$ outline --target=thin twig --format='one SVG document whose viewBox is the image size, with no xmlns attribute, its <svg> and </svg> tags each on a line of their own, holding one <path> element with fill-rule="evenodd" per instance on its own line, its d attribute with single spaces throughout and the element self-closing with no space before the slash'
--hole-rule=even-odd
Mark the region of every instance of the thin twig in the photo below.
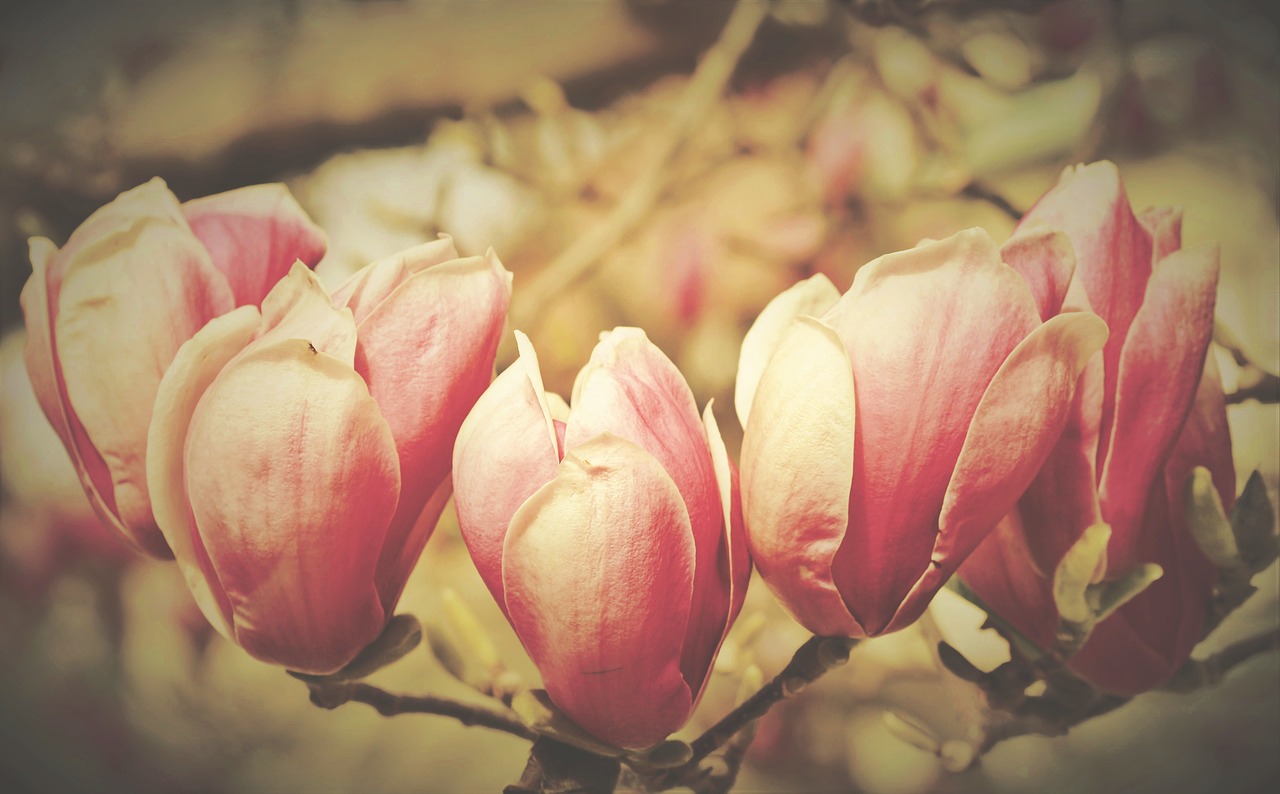
<svg viewBox="0 0 1280 794">
<path fill-rule="evenodd" d="M 984 184 L 974 181 L 965 186 L 961 192 L 964 196 L 984 201 L 1001 211 L 1015 222 L 1021 220 L 1024 213 L 1020 211 L 1002 195 Z"/>
<path fill-rule="evenodd" d="M 661 781 L 663 789 L 680 784 L 698 774 L 701 762 L 740 732 L 765 714 L 780 701 L 796 693 L 831 669 L 844 663 L 857 640 L 848 638 L 814 636 L 799 648 L 785 668 L 767 684 L 691 743 L 693 752 L 689 761 L 668 773 Z"/>
<path fill-rule="evenodd" d="M 431 714 L 453 718 L 466 726 L 486 727 L 530 740 L 537 739 L 537 734 L 527 726 L 512 712 L 479 705 L 469 704 L 433 695 L 397 695 L 368 684 L 356 682 L 337 682 L 311 685 L 311 700 L 315 705 L 331 710 L 348 702 L 359 702 L 370 706 L 384 716 L 394 716 L 404 714 Z"/>
<path fill-rule="evenodd" d="M 1189 692 L 1220 683 L 1231 670 L 1258 655 L 1271 651 L 1280 650 L 1280 628 L 1230 644 L 1221 651 L 1202 660 L 1189 660 L 1164 688 L 1169 691 L 1180 692 Z"/>
<path fill-rule="evenodd" d="M 521 301 L 513 309 L 513 326 L 527 328 L 534 323 L 549 301 L 582 278 L 600 258 L 623 239 L 647 214 L 661 194 L 666 182 L 666 167 L 704 116 L 708 107 L 722 95 L 740 58 L 752 41 L 759 26 L 768 13 L 771 3 L 764 0 L 738 0 L 717 42 L 708 50 L 685 87 L 651 162 L 604 219 L 578 238 L 523 288 Z"/>
</svg>

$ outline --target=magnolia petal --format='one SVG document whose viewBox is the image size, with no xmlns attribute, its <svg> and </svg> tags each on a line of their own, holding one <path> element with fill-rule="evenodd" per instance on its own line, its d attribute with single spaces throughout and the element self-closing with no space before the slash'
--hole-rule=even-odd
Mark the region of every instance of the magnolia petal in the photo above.
<svg viewBox="0 0 1280 794">
<path fill-rule="evenodd" d="M 302 261 L 309 269 L 319 262 L 327 248 L 326 235 L 309 218 L 284 184 L 276 183 L 249 186 L 183 203 L 181 210 L 191 229 L 208 251 L 215 267 L 225 275 L 235 297 L 235 305 L 260 304 L 275 283 L 286 275 L 295 261 Z"/>
<path fill-rule="evenodd" d="M 520 357 L 502 372 L 479 398 L 459 430 L 453 453 L 454 500 L 461 533 L 479 573 L 501 608 L 506 609 L 502 583 L 502 549 L 508 528 L 518 508 L 536 491 L 555 477 L 560 459 L 545 397 L 536 353 L 524 333 L 515 332 Z"/>
<path fill-rule="evenodd" d="M 191 419 L 201 398 L 222 369 L 249 343 L 260 324 L 260 313 L 255 306 L 242 306 L 223 316 L 213 319 L 179 349 L 159 385 L 147 439 L 146 460 L 148 482 L 155 519 L 199 608 L 212 625 L 223 635 L 232 638 L 231 608 L 215 572 L 207 567 L 208 559 L 188 504 L 184 452 Z"/>
<path fill-rule="evenodd" d="M 1045 321 L 1061 312 L 1075 268 L 1075 255 L 1069 238 L 1059 231 L 1042 227 L 1019 227 L 1012 237 L 1002 245 L 1000 252 L 1002 260 L 1020 273 L 1027 282 L 1035 299 L 1041 319 Z"/>
<path fill-rule="evenodd" d="M 861 636 L 863 631 L 851 614 L 832 575 L 831 562 L 846 533 L 855 444 L 854 383 L 846 350 L 835 331 L 816 319 L 800 315 L 783 338 L 760 379 L 743 442 L 741 460 L 742 507 L 751 555 L 760 573 L 781 603 L 810 631 L 823 635 Z"/>
<path fill-rule="evenodd" d="M 451 237 L 442 234 L 438 239 L 413 247 L 389 257 L 376 261 L 356 272 L 333 293 L 334 306 L 350 308 L 358 324 L 409 277 L 432 266 L 456 259 L 458 255 Z"/>
<path fill-rule="evenodd" d="M 1011 624 L 1020 632 L 1044 649 L 1052 646 L 1059 620 L 1051 588 L 1052 569 L 1046 574 L 1032 556 L 1027 543 L 1027 533 L 1017 509 L 1008 514 L 959 567 L 957 574 L 988 610 Z"/>
<path fill-rule="evenodd" d="M 330 355 L 348 366 L 353 366 L 356 348 L 356 326 L 349 310 L 335 307 L 314 272 L 301 262 L 295 262 L 289 270 L 288 274 L 275 283 L 261 303 L 262 327 L 253 347 L 266 347 L 287 339 L 306 340 L 316 351 Z"/>
<path fill-rule="evenodd" d="M 30 238 L 29 245 L 33 273 L 24 286 L 20 296 L 27 332 L 24 361 L 37 401 L 68 452 L 80 483 L 95 513 L 104 524 L 115 529 L 121 537 L 140 547 L 151 535 L 135 537 L 133 532 L 121 522 L 116 513 L 110 474 L 105 463 L 91 443 L 80 422 L 64 398 L 65 388 L 55 350 L 50 317 L 51 301 L 49 291 L 50 266 L 56 255 L 56 248 L 46 238 Z M 149 543 L 144 550 L 156 556 L 169 556 L 162 544 Z"/>
<path fill-rule="evenodd" d="M 158 214 L 119 219 L 120 226 L 99 229 L 99 237 L 70 244 L 59 256 L 65 263 L 53 318 L 55 351 L 69 406 L 110 474 L 111 503 L 117 516 L 144 549 L 168 557 L 152 516 L 145 475 L 145 442 L 157 385 L 179 346 L 210 320 L 234 306 L 225 278 L 210 264 L 207 253 L 182 222 Z M 98 481 L 100 491 L 108 488 Z"/>
<path fill-rule="evenodd" d="M 1110 438 L 1121 352 L 1135 316 L 1143 302 L 1148 280 L 1152 275 L 1153 249 L 1152 236 L 1134 215 L 1116 166 L 1108 160 L 1065 170 L 1058 184 L 1042 197 L 1021 221 L 1020 227 L 1041 224 L 1063 231 L 1070 237 L 1076 256 L 1076 276 L 1090 306 L 1108 325 L 1110 336 L 1104 351 L 1104 370 L 1106 387 L 1102 409 L 1099 463 L 1101 469 Z"/>
<path fill-rule="evenodd" d="M 699 637 L 698 643 L 686 646 L 682 669 L 691 685 L 705 675 L 704 663 L 713 650 L 728 612 L 728 593 L 718 583 L 719 572 L 717 558 L 723 544 L 723 520 L 719 489 L 706 435 L 691 390 L 675 365 L 637 328 L 619 328 L 603 336 L 579 377 L 565 434 L 565 448 L 569 451 L 602 433 L 611 433 L 653 454 L 680 489 L 693 529 L 696 553 L 691 635 Z"/>
<path fill-rule="evenodd" d="M 415 273 L 372 310 L 359 325 L 355 366 L 390 426 L 398 451 L 403 485 L 399 507 L 387 533 L 387 542 L 378 566 L 378 587 L 390 612 L 433 529 L 416 521 L 429 496 L 448 478 L 457 434 L 466 416 L 491 381 L 496 353 L 510 301 L 510 274 L 493 255 L 456 260 Z"/>
<path fill-rule="evenodd" d="M 943 500 L 933 554 L 915 586 L 904 601 L 887 630 L 905 627 L 922 615 L 936 591 L 1013 506 L 1031 482 L 1059 438 L 1071 414 L 1077 380 L 1090 358 L 1101 350 L 1107 339 L 1106 325 L 1093 314 L 1071 313 L 1051 318 L 1020 343 L 993 378 L 976 411 Z"/>
<path fill-rule="evenodd" d="M 185 448 L 186 483 L 193 518 L 232 610 L 235 640 L 254 657 L 304 672 L 323 674 L 338 670 L 379 634 L 386 618 L 373 578 L 387 526 L 397 506 L 400 484 L 395 444 L 388 426 L 359 376 L 335 358 L 316 351 L 305 342 L 291 339 L 250 350 L 227 365 L 209 386 L 193 414 Z"/>
<path fill-rule="evenodd" d="M 715 549 L 716 579 L 708 578 L 707 587 L 716 591 L 712 604 L 725 607 L 722 613 L 707 609 L 693 612 L 686 632 L 682 667 L 696 703 L 700 698 L 713 662 L 742 606 L 751 570 L 742 521 L 736 478 L 714 415 L 712 402 L 703 411 L 703 421 L 720 492 L 723 521 L 721 544 Z"/>
<path fill-rule="evenodd" d="M 1077 382 L 1074 404 L 1063 433 L 1019 503 L 1023 524 L 1031 530 L 1024 535 L 1024 540 L 1039 570 L 1050 579 L 1061 559 L 1086 528 L 1103 521 L 1098 498 L 1096 460 L 1103 385 L 1103 358 L 1096 353 L 1089 361 Z"/>
<path fill-rule="evenodd" d="M 985 231 L 974 229 L 875 260 L 858 271 L 852 288 L 823 319 L 840 335 L 848 352 L 857 392 L 857 436 L 848 518 L 849 530 L 832 563 L 833 576 L 853 614 L 869 634 L 879 633 L 889 622 L 930 561 L 945 493 L 979 402 L 1011 351 L 1040 325 L 1036 304 L 1024 278 L 1001 261 L 997 247 Z"/>
<path fill-rule="evenodd" d="M 1153 241 L 1153 261 L 1158 262 L 1171 253 L 1181 248 L 1182 242 L 1181 231 L 1183 212 L 1181 207 L 1166 206 L 1150 208 L 1140 214 L 1138 220 L 1151 236 Z"/>
<path fill-rule="evenodd" d="M 684 503 L 673 481 L 654 457 L 628 441 L 605 434 L 582 444 L 568 454 L 553 479 L 527 500 L 514 516 L 504 545 L 503 576 L 507 610 L 516 632 L 538 668 L 552 700 L 587 731 L 608 742 L 625 747 L 650 746 L 685 724 L 694 700 L 679 665 L 693 590 L 695 546 Z"/>
<path fill-rule="evenodd" d="M 1142 561 L 1135 556 L 1135 546 L 1152 484 L 1167 458 L 1188 416 L 1201 376 L 1212 331 L 1218 269 L 1217 247 L 1202 246 L 1173 253 L 1159 263 L 1150 281 L 1145 302 L 1135 318 L 1121 356 L 1111 441 L 1100 481 L 1100 496 L 1103 513 L 1113 530 L 1108 556 L 1110 563 L 1123 571 Z"/>
<path fill-rule="evenodd" d="M 839 300 L 841 294 L 824 274 L 819 273 L 795 284 L 772 299 L 760 313 L 744 337 L 742 343 L 735 386 L 734 406 L 741 426 L 745 428 L 759 380 L 764 370 L 792 319 L 800 315 L 821 316 Z"/>
</svg>

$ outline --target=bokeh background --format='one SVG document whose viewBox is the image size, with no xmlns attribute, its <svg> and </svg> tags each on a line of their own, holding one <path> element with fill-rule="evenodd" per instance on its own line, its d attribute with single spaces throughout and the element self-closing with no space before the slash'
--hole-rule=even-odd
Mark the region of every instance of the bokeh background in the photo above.
<svg viewBox="0 0 1280 794">
<path fill-rule="evenodd" d="M 798 279 L 822 271 L 844 290 L 858 267 L 878 255 L 978 224 L 999 240 L 1065 165 L 1109 157 L 1118 163 L 1135 207 L 1181 204 L 1187 244 L 1217 240 L 1223 252 L 1218 318 L 1252 366 L 1217 350 L 1229 393 L 1280 371 L 1280 35 L 1271 3 L 1188 0 L 1022 0 L 1001 11 L 961 0 L 780 1 L 753 37 L 719 44 L 723 52 L 747 43 L 723 92 L 697 64 L 716 43 L 733 4 L 716 0 L 171 0 L 7 0 L 0 8 L 0 565 L 0 787 L 5 791 L 184 792 L 489 792 L 518 779 L 528 748 L 523 741 L 429 716 L 383 717 L 356 703 L 328 713 L 308 703 L 306 687 L 213 635 L 189 600 L 175 567 L 139 558 L 97 525 L 22 372 L 18 292 L 29 274 L 25 238 L 40 233 L 59 243 L 98 205 L 157 174 L 184 200 L 255 182 L 285 181 L 331 239 L 319 272 L 329 287 L 363 264 L 448 231 L 465 255 L 494 247 L 516 278 L 512 320 L 537 346 L 548 388 L 565 394 L 602 329 L 639 324 L 685 372 L 700 406 L 712 398 L 732 452 L 740 438 L 731 393 L 740 338 L 767 299 Z M 1062 737 L 1011 739 L 959 775 L 886 728 L 886 711 L 911 716 L 941 738 L 971 741 L 981 734 L 981 696 L 943 670 L 932 650 L 939 638 L 998 661 L 1001 642 L 979 630 L 983 615 L 949 592 L 916 628 L 859 646 L 851 662 L 766 717 L 741 775 L 739 791 L 964 792 L 1169 792 L 1273 790 L 1280 781 L 1280 658 L 1274 653 L 1247 662 L 1218 686 L 1187 695 L 1151 693 Z M 688 737 L 729 709 L 749 663 L 772 676 L 806 637 L 756 580 Z M 439 612 L 442 587 L 456 590 L 486 625 L 510 667 L 532 684 L 537 676 L 472 568 L 448 510 L 404 596 L 400 610 L 427 617 Z M 1259 469 L 1275 502 L 1280 466 L 1275 397 L 1229 407 L 1240 479 Z M 1197 656 L 1280 625 L 1276 567 L 1258 577 L 1259 592 L 1197 651 Z M 387 689 L 479 699 L 422 649 L 373 678 Z"/>
</svg>

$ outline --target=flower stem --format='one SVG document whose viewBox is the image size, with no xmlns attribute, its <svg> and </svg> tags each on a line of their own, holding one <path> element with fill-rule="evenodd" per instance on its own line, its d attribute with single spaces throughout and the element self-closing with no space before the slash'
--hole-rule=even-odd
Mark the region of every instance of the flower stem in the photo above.
<svg viewBox="0 0 1280 794">
<path fill-rule="evenodd" d="M 530 740 L 537 739 L 537 734 L 521 722 L 516 715 L 508 710 L 470 704 L 434 695 L 397 695 L 368 684 L 356 682 L 309 683 L 312 704 L 331 710 L 348 702 L 359 702 L 370 706 L 384 716 L 394 716 L 402 714 L 431 714 L 453 718 L 466 726 L 485 727 Z"/>
<path fill-rule="evenodd" d="M 814 636 L 799 648 L 785 668 L 759 690 L 690 744 L 693 752 L 689 761 L 666 774 L 660 781 L 659 790 L 679 785 L 699 775 L 701 762 L 765 714 L 777 703 L 798 692 L 830 670 L 845 663 L 858 640 L 850 638 Z M 746 748 L 742 749 L 732 760 L 740 764 Z M 737 775 L 735 766 L 728 771 L 732 775 Z"/>
</svg>

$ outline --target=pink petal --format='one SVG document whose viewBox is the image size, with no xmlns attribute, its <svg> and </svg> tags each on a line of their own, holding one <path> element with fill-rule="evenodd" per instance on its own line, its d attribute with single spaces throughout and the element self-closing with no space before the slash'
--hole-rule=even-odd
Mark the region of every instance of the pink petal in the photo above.
<svg viewBox="0 0 1280 794">
<path fill-rule="evenodd" d="M 454 446 L 462 422 L 491 381 L 496 352 L 510 300 L 510 275 L 494 255 L 452 261 L 416 273 L 397 288 L 359 323 L 355 364 L 391 428 L 398 452 L 403 488 L 378 567 L 378 588 L 390 612 L 433 529 L 415 521 L 427 500 L 449 476 Z"/>
<path fill-rule="evenodd" d="M 211 321 L 179 349 L 158 387 L 146 448 L 147 474 L 155 520 L 175 558 L 195 601 L 210 623 L 225 636 L 233 639 L 231 605 L 211 568 L 188 504 L 184 451 L 192 417 L 201 398 L 221 371 L 252 339 L 260 324 L 260 313 L 255 306 L 243 306 Z"/>
<path fill-rule="evenodd" d="M 1181 229 L 1183 212 L 1180 207 L 1167 206 L 1148 209 L 1139 215 L 1138 220 L 1151 236 L 1153 241 L 1153 261 L 1157 262 L 1182 247 Z"/>
<path fill-rule="evenodd" d="M 1218 266 L 1217 248 L 1200 247 L 1173 253 L 1158 264 L 1148 287 L 1146 299 L 1133 323 L 1121 357 L 1112 437 L 1099 488 L 1102 510 L 1113 531 L 1108 554 L 1109 564 L 1122 571 L 1139 562 L 1133 549 L 1153 481 L 1166 460 L 1190 410 L 1212 334 Z"/>
<path fill-rule="evenodd" d="M 752 556 L 761 575 L 782 604 L 810 631 L 824 635 L 862 636 L 863 630 L 851 615 L 832 576 L 831 562 L 846 533 L 854 458 L 855 404 L 853 379 L 847 355 L 837 333 L 817 319 L 800 316 L 782 341 L 760 379 L 753 410 L 759 420 L 749 424 L 744 435 L 741 458 L 742 507 Z"/>
<path fill-rule="evenodd" d="M 334 307 L 329 296 L 314 273 L 301 263 L 294 263 L 286 276 L 278 280 L 261 302 L 262 326 L 254 344 L 255 348 L 269 346 L 286 339 L 300 339 L 309 342 L 314 349 L 334 357 L 348 366 L 352 366 L 356 355 L 356 327 L 349 310 Z"/>
<path fill-rule="evenodd" d="M 177 212 L 176 200 L 160 184 L 150 183 L 127 194 L 130 206 L 146 202 L 146 210 L 124 215 L 119 208 L 93 216 L 95 238 L 85 234 L 82 226 L 58 257 L 63 267 L 60 289 L 49 298 L 57 303 L 54 312 L 54 344 L 70 410 L 78 419 L 110 475 L 111 504 L 133 538 L 147 550 L 168 556 L 152 517 L 145 475 L 146 436 L 158 382 L 179 347 L 209 320 L 233 308 L 231 292 Z M 109 490 L 105 483 L 97 482 L 99 490 Z"/>
<path fill-rule="evenodd" d="M 839 300 L 839 292 L 825 275 L 820 273 L 795 284 L 772 299 L 760 313 L 744 337 L 742 343 L 735 386 L 735 407 L 741 427 L 746 427 L 755 392 L 760 378 L 786 330 L 794 318 L 801 315 L 821 316 Z"/>
<path fill-rule="evenodd" d="M 1121 351 L 1145 293 L 1152 270 L 1154 248 L 1151 235 L 1134 216 L 1117 169 L 1113 163 L 1103 161 L 1065 171 L 1060 181 L 1023 218 L 1019 228 L 1039 223 L 1064 231 L 1070 238 L 1076 255 L 1076 272 L 1091 307 L 1108 325 L 1110 336 L 1104 354 L 1105 391 L 1101 423 L 1102 447 L 1099 451 L 1099 467 L 1105 459 L 1110 437 Z"/>
<path fill-rule="evenodd" d="M 231 608 L 236 640 L 254 657 L 303 672 L 326 673 L 339 669 L 381 631 L 386 615 L 373 582 L 384 535 L 398 500 L 400 480 L 393 436 L 361 379 L 344 364 L 297 339 L 252 350 L 232 361 L 210 385 L 193 413 L 185 448 L 186 479 L 192 515 Z"/>
<path fill-rule="evenodd" d="M 710 401 L 702 414 L 721 498 L 722 514 L 725 518 L 722 529 L 722 541 L 715 554 L 717 577 L 708 581 L 708 587 L 715 593 L 713 604 L 724 605 L 725 611 L 719 615 L 706 611 L 697 616 L 708 622 L 699 624 L 691 620 L 686 632 L 684 657 L 689 660 L 688 667 L 695 677 L 686 676 L 696 704 L 700 698 L 715 658 L 742 606 L 751 572 L 751 566 L 742 519 L 736 477 L 715 418 Z M 719 618 L 719 623 L 710 623 L 714 618 Z"/>
<path fill-rule="evenodd" d="M 1091 357 L 1101 350 L 1107 339 L 1106 325 L 1093 314 L 1071 313 L 1051 318 L 1018 345 L 994 377 L 977 408 L 943 500 L 932 558 L 886 630 L 908 626 L 923 613 L 936 591 L 1013 506 L 1031 482 L 1059 438 L 1071 415 L 1077 380 Z"/>
<path fill-rule="evenodd" d="M 302 261 L 308 268 L 316 266 L 327 249 L 326 237 L 301 208 L 285 185 L 276 183 L 249 186 L 183 203 L 181 209 L 191 229 L 208 251 L 214 264 L 225 276 L 234 294 L 236 305 L 260 304 L 275 283 L 287 273 L 296 261 Z"/>
<path fill-rule="evenodd" d="M 1000 249 L 1001 259 L 1020 273 L 1026 280 L 1035 298 L 1040 317 L 1046 321 L 1060 312 L 1072 277 L 1075 271 L 1075 256 L 1069 237 L 1058 231 L 1041 227 L 1020 227 Z"/>
<path fill-rule="evenodd" d="M 1039 323 L 1037 308 L 1025 280 L 1001 261 L 994 243 L 983 230 L 972 230 L 876 260 L 859 270 L 852 288 L 823 319 L 838 332 L 849 352 L 857 394 L 857 427 L 848 530 L 831 570 L 853 615 L 870 635 L 885 628 L 928 564 L 933 551 L 943 499 L 979 401 L 1010 353 Z"/>
<path fill-rule="evenodd" d="M 1024 539 L 1032 557 L 1041 571 L 1051 576 L 1058 563 L 1086 528 L 1103 520 L 1097 493 L 1096 457 L 1103 384 L 1103 361 L 1101 355 L 1093 355 L 1079 379 L 1071 414 L 1059 440 L 1019 503 L 1023 524 L 1029 529 Z"/>
<path fill-rule="evenodd" d="M 121 523 L 115 512 L 114 496 L 109 472 L 101 457 L 90 442 L 79 420 L 64 398 L 65 388 L 55 350 L 50 319 L 50 306 L 57 303 L 51 300 L 49 291 L 50 267 L 57 250 L 46 238 L 31 238 L 29 245 L 33 273 L 22 289 L 21 300 L 27 332 L 24 359 L 33 390 L 45 415 L 60 438 L 71 459 L 82 487 L 95 513 L 104 524 L 115 529 L 123 537 L 136 546 L 151 536 L 136 537 Z M 148 544 L 146 550 L 157 556 L 169 556 L 162 544 Z"/>
<path fill-rule="evenodd" d="M 501 608 L 506 609 L 502 585 L 502 548 L 512 517 L 523 502 L 555 476 L 560 460 L 536 354 L 524 333 L 516 332 L 519 358 L 498 376 L 479 398 L 459 430 L 453 453 L 454 502 L 463 539 L 481 576 Z"/>
<path fill-rule="evenodd" d="M 1198 547 L 1187 526 L 1183 497 L 1189 477 L 1196 466 L 1208 467 L 1225 508 L 1230 511 L 1235 499 L 1235 475 L 1223 396 L 1214 356 L 1208 355 L 1193 407 L 1162 476 L 1157 477 L 1133 548 L 1136 559 L 1160 564 L 1165 574 L 1106 623 L 1124 623 L 1124 630 L 1112 625 L 1077 663 L 1080 671 L 1110 690 L 1131 695 L 1162 684 L 1184 663 L 1203 636 L 1207 610 L 1219 572 Z M 1115 658 L 1134 642 L 1142 646 L 1134 660 Z"/>
<path fill-rule="evenodd" d="M 695 546 L 681 494 L 659 462 L 645 451 L 617 437 L 602 434 L 568 453 L 555 478 L 532 496 L 514 516 L 505 545 L 503 571 L 507 610 L 514 628 L 541 673 L 548 692 L 557 705 L 589 732 L 604 740 L 627 748 L 654 744 L 685 724 L 693 705 L 690 689 L 679 668 L 693 590 Z"/>
<path fill-rule="evenodd" d="M 968 588 L 974 592 L 989 611 L 1004 620 L 1041 647 L 1046 648 L 1053 644 L 1059 620 L 1051 589 L 1053 570 L 1047 572 L 1035 562 L 1027 545 L 1027 533 L 1016 509 L 998 523 L 996 527 L 961 565 L 957 573 Z M 1031 535 L 1037 530 L 1032 526 Z"/>
<path fill-rule="evenodd" d="M 358 324 L 401 284 L 411 276 L 432 266 L 459 258 L 451 237 L 442 235 L 439 239 L 419 245 L 373 263 L 356 272 L 333 293 L 334 306 L 351 308 Z"/>
<path fill-rule="evenodd" d="M 1095 629 L 1086 644 L 1071 660 L 1070 667 L 1103 690 L 1123 695 L 1134 695 L 1165 683 L 1185 661 L 1202 636 L 1206 611 L 1217 572 L 1196 546 L 1181 518 L 1181 498 L 1165 492 L 1163 480 L 1153 488 L 1151 502 L 1144 517 L 1142 536 L 1148 541 L 1138 554 L 1142 560 L 1159 564 L 1166 573 Z M 1168 508 L 1177 504 L 1178 515 Z M 1112 570 L 1125 570 L 1112 564 Z"/>
<path fill-rule="evenodd" d="M 657 458 L 679 489 L 690 516 L 697 552 L 695 569 L 691 636 L 697 637 L 699 642 L 686 646 L 682 669 L 691 686 L 705 674 L 705 661 L 713 652 L 728 610 L 727 592 L 718 587 L 718 553 L 723 544 L 723 519 L 720 496 L 707 438 L 689 387 L 673 363 L 639 329 L 620 328 L 604 335 L 575 382 L 571 412 L 564 437 L 567 451 L 602 433 L 610 433 L 637 445 Z"/>
</svg>

